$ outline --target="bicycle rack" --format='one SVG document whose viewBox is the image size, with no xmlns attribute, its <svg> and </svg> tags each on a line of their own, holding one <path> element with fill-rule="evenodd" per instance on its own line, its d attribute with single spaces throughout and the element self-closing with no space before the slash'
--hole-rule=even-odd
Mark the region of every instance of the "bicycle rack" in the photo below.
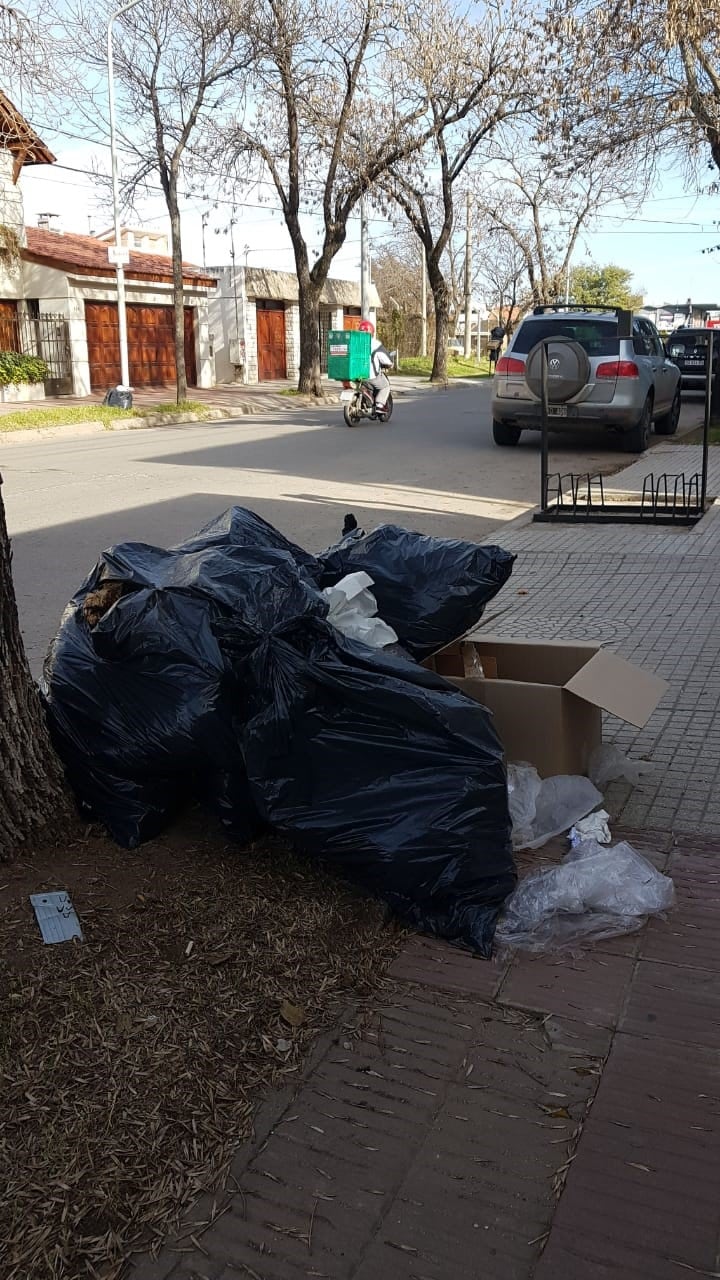
<svg viewBox="0 0 720 1280">
<path fill-rule="evenodd" d="M 706 510 L 709 436 L 712 384 L 710 370 L 712 366 L 713 338 L 711 333 L 708 346 L 702 470 L 695 473 L 663 473 L 657 476 L 651 472 L 645 477 L 641 493 L 622 493 L 606 489 L 602 475 L 587 473 L 548 473 L 548 432 L 549 426 L 547 378 L 549 340 L 543 343 L 541 411 L 541 507 L 533 516 L 534 521 L 548 523 L 646 524 L 692 526 L 702 518 Z"/>
</svg>

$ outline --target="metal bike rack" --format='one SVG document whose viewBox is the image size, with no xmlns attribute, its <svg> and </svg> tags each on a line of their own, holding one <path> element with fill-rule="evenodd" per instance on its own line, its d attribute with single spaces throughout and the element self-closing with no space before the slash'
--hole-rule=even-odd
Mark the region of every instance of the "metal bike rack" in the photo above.
<svg viewBox="0 0 720 1280">
<path fill-rule="evenodd" d="M 712 385 L 712 362 L 714 335 L 710 331 L 706 365 L 706 383 L 702 467 L 700 473 L 648 473 L 644 480 L 642 492 L 637 494 L 616 494 L 606 490 L 602 476 L 589 473 L 548 473 L 548 437 L 550 417 L 548 410 L 548 352 L 550 339 L 543 341 L 541 366 L 542 372 L 541 397 L 541 480 L 540 509 L 533 516 L 534 521 L 546 523 L 646 524 L 692 526 L 702 518 L 706 508 Z"/>
</svg>

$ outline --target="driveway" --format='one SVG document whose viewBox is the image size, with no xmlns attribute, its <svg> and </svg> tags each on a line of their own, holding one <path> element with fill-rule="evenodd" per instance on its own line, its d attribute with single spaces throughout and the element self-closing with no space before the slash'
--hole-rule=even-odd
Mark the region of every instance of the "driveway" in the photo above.
<svg viewBox="0 0 720 1280">
<path fill-rule="evenodd" d="M 16 437 L 2 448 L 3 493 L 14 550 L 15 583 L 27 650 L 36 673 L 64 606 L 103 549 L 124 539 L 172 545 L 232 503 L 247 504 L 308 549 L 320 550 L 338 538 L 345 513 L 351 510 L 365 527 L 391 520 L 435 535 L 478 539 L 531 509 L 539 498 L 539 454 L 537 437 L 530 436 L 514 449 L 499 449 L 492 443 L 488 383 L 455 385 L 446 390 L 401 391 L 391 424 L 346 428 L 338 405 L 278 412 L 239 420 L 26 443 Z M 555 470 L 612 471 L 629 462 L 610 436 L 555 436 L 550 464 Z M 700 410 L 693 404 L 683 412 L 686 426 L 697 422 Z"/>
</svg>

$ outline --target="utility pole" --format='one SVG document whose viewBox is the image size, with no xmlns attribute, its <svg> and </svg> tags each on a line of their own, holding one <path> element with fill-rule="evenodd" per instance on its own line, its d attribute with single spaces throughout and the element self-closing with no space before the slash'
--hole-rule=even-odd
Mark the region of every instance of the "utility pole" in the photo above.
<svg viewBox="0 0 720 1280">
<path fill-rule="evenodd" d="M 361 314 L 363 319 L 369 319 L 370 299 L 370 268 L 366 197 L 363 193 L 360 203 L 361 233 Z"/>
<path fill-rule="evenodd" d="M 421 274 L 422 278 L 421 293 L 421 356 L 427 357 L 427 279 L 424 246 L 421 245 Z"/>
<path fill-rule="evenodd" d="M 205 211 L 202 215 L 201 220 L 202 251 L 203 263 L 203 268 L 206 269 L 206 238 L 205 233 L 209 220 L 209 211 Z"/>
<path fill-rule="evenodd" d="M 112 185 L 115 243 L 108 252 L 108 259 L 115 264 L 118 305 L 118 329 L 121 375 L 121 385 L 126 388 L 130 385 L 124 267 L 124 262 L 129 260 L 129 255 L 122 244 L 121 236 L 118 163 L 116 137 L 113 52 L 112 37 L 113 24 L 117 18 L 135 6 L 140 0 L 130 0 L 111 14 L 107 27 L 107 65 Z"/>
<path fill-rule="evenodd" d="M 470 357 L 472 352 L 472 337 L 471 333 L 472 315 L 471 281 L 472 271 L 471 232 L 471 197 L 469 189 L 466 194 L 466 236 L 464 290 L 465 312 L 464 354 L 466 359 Z"/>
</svg>

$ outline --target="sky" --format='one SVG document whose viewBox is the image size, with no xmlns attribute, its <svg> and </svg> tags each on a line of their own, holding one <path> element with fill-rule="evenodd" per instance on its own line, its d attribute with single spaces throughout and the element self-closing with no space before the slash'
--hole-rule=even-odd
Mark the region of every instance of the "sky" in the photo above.
<svg viewBox="0 0 720 1280">
<path fill-rule="evenodd" d="M 645 305 L 692 301 L 720 303 L 720 252 L 703 254 L 703 250 L 720 243 L 720 196 L 688 190 L 682 177 L 668 166 L 638 213 L 630 215 L 619 206 L 609 206 L 582 236 L 573 260 L 575 264 L 592 261 L 600 265 L 613 262 L 632 271 L 636 289 L 644 294 Z M 38 131 L 57 156 L 57 165 L 25 168 L 21 179 L 27 225 L 36 225 L 40 213 L 58 214 L 52 224 L 59 229 L 85 234 L 92 228 L 98 233 L 111 225 L 112 213 L 107 187 L 92 176 L 94 170 L 108 171 L 109 149 L 67 138 L 37 122 Z M 274 189 L 269 183 L 238 193 L 234 229 L 236 261 L 288 271 L 294 270 L 293 254 Z M 210 214 L 205 236 L 207 266 L 230 264 L 232 202 L 226 197 L 217 203 L 191 194 L 182 204 L 183 245 L 185 261 L 203 264 L 202 215 Z M 332 276 L 360 280 L 360 233 L 359 214 L 350 220 L 347 242 L 333 264 Z M 163 195 L 157 190 L 139 205 L 135 215 L 123 217 L 124 224 L 168 231 Z M 396 232 L 382 217 L 370 216 L 371 250 L 392 244 Z M 319 226 L 308 218 L 306 228 L 310 249 L 319 244 Z M 481 244 L 474 249 L 478 260 L 484 250 Z"/>
</svg>

